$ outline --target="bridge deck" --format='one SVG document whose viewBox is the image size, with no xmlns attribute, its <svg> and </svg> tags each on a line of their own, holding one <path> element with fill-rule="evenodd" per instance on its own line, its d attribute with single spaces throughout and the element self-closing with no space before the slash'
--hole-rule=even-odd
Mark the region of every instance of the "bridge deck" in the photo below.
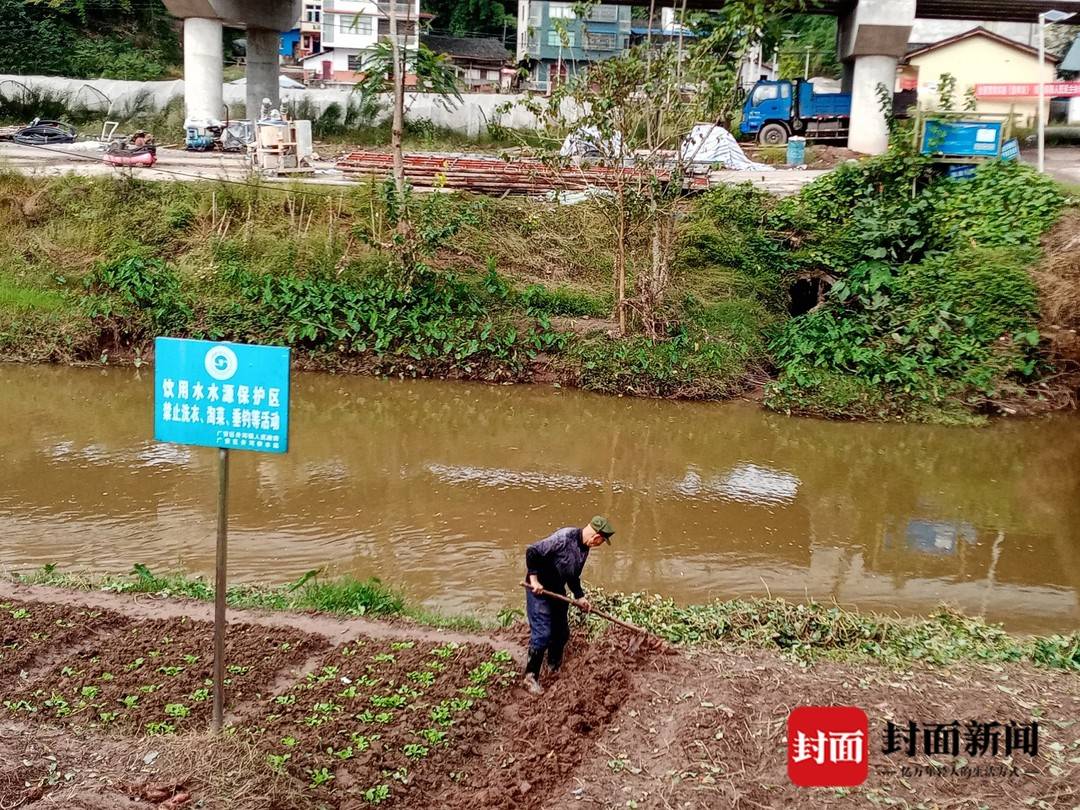
<svg viewBox="0 0 1080 810">
<path fill-rule="evenodd" d="M 917 0 L 916 17 L 927 19 L 954 19 L 1011 22 L 1037 22 L 1039 13 L 1053 9 L 1069 12 L 1076 12 L 1078 16 L 1067 22 L 1080 25 L 1080 0 Z M 845 14 L 855 6 L 855 0 L 820 0 L 808 3 L 808 12 L 835 15 Z M 724 5 L 725 0 L 687 0 L 687 8 L 700 10 L 715 9 Z M 619 5 L 650 6 L 650 0 L 604 0 Z M 676 8 L 682 4 L 676 0 Z"/>
</svg>

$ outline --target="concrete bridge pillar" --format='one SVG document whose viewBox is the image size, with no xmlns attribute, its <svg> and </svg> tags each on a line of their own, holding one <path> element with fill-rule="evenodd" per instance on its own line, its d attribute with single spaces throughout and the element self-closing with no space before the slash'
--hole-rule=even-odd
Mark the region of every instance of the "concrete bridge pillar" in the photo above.
<svg viewBox="0 0 1080 810">
<path fill-rule="evenodd" d="M 275 107 L 280 106 L 278 42 L 278 33 L 291 30 L 300 18 L 302 0 L 163 0 L 171 15 L 184 20 L 185 117 L 193 120 L 224 119 L 222 81 L 223 83 L 222 25 L 247 29 L 247 116 L 254 119 L 258 116 L 263 98 L 269 98 Z"/>
<path fill-rule="evenodd" d="M 246 117 L 253 120 L 257 119 L 263 99 L 270 98 L 271 108 L 280 108 L 279 61 L 279 34 L 274 30 L 249 26 L 246 31 Z"/>
<path fill-rule="evenodd" d="M 840 18 L 838 29 L 838 52 L 845 65 L 844 90 L 853 94 L 848 145 L 851 150 L 867 154 L 882 154 L 888 148 L 888 126 L 878 95 L 878 87 L 883 84 L 888 90 L 890 98 L 895 88 L 898 60 L 904 55 L 915 18 L 915 0 L 860 0 L 852 11 Z"/>
<path fill-rule="evenodd" d="M 201 121 L 224 118 L 223 95 L 223 46 L 222 41 L 223 26 L 221 20 L 196 17 L 184 18 L 183 26 L 185 119 Z"/>
</svg>

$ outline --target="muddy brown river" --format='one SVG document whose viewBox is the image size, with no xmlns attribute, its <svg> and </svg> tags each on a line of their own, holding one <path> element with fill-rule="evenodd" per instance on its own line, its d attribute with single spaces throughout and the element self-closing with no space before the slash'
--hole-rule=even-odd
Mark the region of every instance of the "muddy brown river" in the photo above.
<svg viewBox="0 0 1080 810">
<path fill-rule="evenodd" d="M 766 413 L 753 405 L 674 403 L 604 397 L 544 387 L 505 387 L 296 374 L 294 378 L 290 452 L 285 456 L 233 453 L 229 574 L 236 581 L 287 582 L 317 566 L 399 585 L 413 600 L 452 612 L 485 612 L 518 604 L 524 545 L 554 529 L 605 512 L 618 528 L 613 545 L 594 553 L 585 572 L 588 582 L 615 589 L 656 591 L 686 602 L 765 593 L 906 614 L 926 613 L 944 601 L 1019 631 L 1069 631 L 1080 625 L 1080 419 L 1075 414 L 999 422 L 985 429 L 819 422 Z M 138 561 L 158 570 L 212 571 L 216 485 L 215 450 L 155 443 L 152 438 L 152 373 L 148 370 L 8 366 L 0 368 L 0 569 L 25 571 L 50 562 L 66 570 L 125 573 Z"/>
</svg>

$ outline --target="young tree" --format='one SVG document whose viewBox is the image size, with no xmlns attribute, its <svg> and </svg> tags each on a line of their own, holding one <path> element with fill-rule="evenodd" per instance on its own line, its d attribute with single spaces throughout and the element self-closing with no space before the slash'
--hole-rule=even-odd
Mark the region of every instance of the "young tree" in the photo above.
<svg viewBox="0 0 1080 810">
<path fill-rule="evenodd" d="M 695 170 L 707 170 L 696 158 L 704 141 L 722 135 L 716 128 L 729 120 L 739 105 L 738 66 L 747 51 L 774 22 L 773 15 L 782 4 L 769 8 L 753 0 L 733 0 L 722 13 L 713 14 L 699 37 L 654 45 L 650 41 L 613 58 L 592 64 L 555 89 L 545 103 L 532 101 L 530 108 L 554 133 L 575 133 L 576 141 L 593 154 L 587 160 L 608 169 L 597 203 L 613 226 L 614 314 L 622 334 L 635 327 L 654 339 L 665 335 L 669 326 L 666 305 L 671 282 L 677 214 L 687 181 Z M 647 249 L 633 251 L 634 238 L 647 233 Z M 695 140 L 686 137 L 694 129 Z M 589 10 L 579 8 L 581 17 Z"/>
<path fill-rule="evenodd" d="M 378 110 L 378 102 L 389 80 L 391 87 L 391 121 L 392 187 L 385 196 L 385 211 L 381 223 L 389 226 L 392 233 L 379 236 L 380 227 L 374 224 L 364 237 L 395 255 L 399 284 L 410 286 L 417 273 L 426 267 L 423 260 L 432 250 L 429 232 L 417 233 L 413 222 L 414 214 L 425 220 L 442 215 L 438 206 L 416 204 L 405 177 L 403 143 L 404 121 L 407 110 L 405 80 L 410 64 L 416 81 L 416 91 L 437 94 L 447 109 L 454 101 L 461 102 L 456 77 L 447 59 L 421 44 L 409 55 L 404 45 L 405 37 L 399 35 L 399 23 L 397 3 L 391 0 L 384 5 L 388 18 L 389 37 L 378 43 L 364 66 L 364 75 L 355 88 L 362 98 L 362 105 L 372 111 Z M 410 30 L 411 12 L 405 19 L 405 30 Z"/>
</svg>

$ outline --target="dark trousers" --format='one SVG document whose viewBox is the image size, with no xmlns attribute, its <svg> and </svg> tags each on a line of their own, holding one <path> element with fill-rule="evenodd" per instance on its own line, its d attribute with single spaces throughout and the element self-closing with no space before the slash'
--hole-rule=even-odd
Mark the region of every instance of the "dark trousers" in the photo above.
<svg viewBox="0 0 1080 810">
<path fill-rule="evenodd" d="M 534 595 L 531 591 L 526 591 L 526 612 L 530 628 L 529 658 L 526 671 L 539 676 L 546 651 L 548 664 L 551 669 L 557 669 L 561 663 L 564 647 L 569 637 L 568 604 Z"/>
</svg>

